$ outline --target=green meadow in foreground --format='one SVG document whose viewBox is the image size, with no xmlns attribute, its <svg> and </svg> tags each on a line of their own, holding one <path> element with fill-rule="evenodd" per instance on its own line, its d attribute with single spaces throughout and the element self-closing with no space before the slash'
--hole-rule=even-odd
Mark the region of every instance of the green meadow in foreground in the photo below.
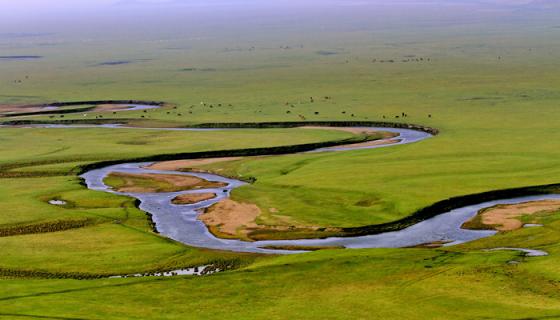
<svg viewBox="0 0 560 320">
<path fill-rule="evenodd" d="M 132 121 L 138 127 L 184 126 L 203 123 L 234 122 L 349 120 L 407 122 L 438 128 L 440 135 L 413 144 L 376 149 L 247 158 L 200 167 L 236 177 L 254 177 L 256 181 L 233 191 L 233 199 L 256 204 L 264 213 L 258 223 L 330 227 L 352 227 L 395 221 L 433 203 L 451 197 L 493 190 L 560 182 L 560 81 L 558 52 L 560 45 L 557 17 L 546 13 L 533 20 L 476 23 L 446 28 L 399 28 L 375 32 L 356 30 L 317 34 L 313 41 L 303 35 L 290 33 L 290 49 L 285 49 L 286 38 L 267 29 L 258 32 L 252 51 L 237 49 L 237 38 L 174 39 L 163 42 L 116 41 L 88 43 L 76 42 L 46 46 L 39 40 L 3 47 L 8 54 L 45 54 L 45 60 L 1 62 L 0 105 L 107 99 L 144 99 L 170 102 L 165 108 L 142 111 L 67 114 L 0 118 L 0 122 L 15 120 L 75 120 Z M 270 129 L 199 132 L 101 128 L 57 129 L 0 127 L 0 319 L 225 319 L 421 319 L 560 319 L 560 212 L 539 217 L 543 227 L 521 229 L 456 246 L 433 249 L 404 248 L 400 249 L 329 250 L 284 256 L 231 253 L 188 247 L 155 234 L 147 217 L 130 198 L 86 189 L 77 175 L 79 165 L 173 153 L 278 146 L 347 139 L 354 135 L 336 130 Z M 105 276 L 178 269 L 215 263 L 235 269 L 203 277 L 137 278 L 110 279 Z M 499 247 L 536 248 L 550 253 L 546 257 L 524 257 L 520 252 L 484 250 Z M 97 66 L 97 62 L 125 56 L 137 63 Z M 52 199 L 67 201 L 63 206 L 48 204 Z M 168 48 L 194 47 L 180 51 Z"/>
<path fill-rule="evenodd" d="M 411 249 L 333 250 L 263 259 L 239 270 L 204 277 L 152 278 L 85 280 L 6 279 L 2 281 L 3 292 L 0 296 L 1 315 L 8 317 L 31 317 L 38 315 L 75 319 L 104 318 L 218 319 L 226 317 L 236 319 L 283 319 L 288 318 L 325 319 L 338 319 L 342 315 L 349 318 L 378 319 L 396 318 L 462 319 L 485 318 L 524 319 L 555 318 L 560 315 L 558 257 L 560 253 L 558 231 L 560 215 L 546 217 L 545 227 L 526 229 L 445 250 Z M 538 247 L 551 253 L 548 257 L 524 258 L 519 253 L 508 251 L 483 251 L 479 248 L 505 245 Z"/>
</svg>

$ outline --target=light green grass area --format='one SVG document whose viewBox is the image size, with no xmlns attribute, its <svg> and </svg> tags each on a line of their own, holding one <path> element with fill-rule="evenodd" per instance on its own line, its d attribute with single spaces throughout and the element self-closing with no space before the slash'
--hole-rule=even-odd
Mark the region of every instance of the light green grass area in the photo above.
<svg viewBox="0 0 560 320">
<path fill-rule="evenodd" d="M 102 280 L 85 281 L 65 280 L 4 280 L 5 293 L 0 296 L 1 313 L 8 317 L 18 315 L 36 315 L 81 318 L 92 317 L 121 319 L 134 318 L 188 319 L 222 319 L 226 317 L 236 319 L 283 319 L 288 318 L 335 319 L 342 315 L 349 318 L 380 319 L 416 318 L 420 315 L 429 315 L 429 319 L 461 319 L 505 317 L 513 319 L 527 317 L 553 317 L 559 314 L 557 287 L 554 283 L 559 271 L 535 272 L 543 258 L 525 262 L 518 266 L 508 265 L 507 261 L 517 258 L 515 253 L 507 252 L 450 254 L 440 251 L 416 249 L 395 250 L 376 250 L 326 251 L 296 256 L 285 257 L 245 270 L 203 278 Z"/>
<path fill-rule="evenodd" d="M 215 164 L 205 167 L 209 169 L 223 169 L 227 172 L 256 177 L 257 183 L 237 189 L 234 193 L 235 198 L 256 203 L 263 209 L 275 208 L 282 214 L 311 225 L 350 226 L 381 223 L 395 220 L 440 200 L 455 196 L 499 189 L 559 182 L 560 172 L 559 151 L 551 142 L 559 138 L 552 128 L 555 124 L 550 123 L 550 129 L 544 129 L 548 121 L 544 117 L 538 121 L 542 124 L 542 129 L 520 127 L 509 130 L 494 129 L 489 139 L 489 131 L 480 129 L 444 131 L 441 135 L 415 144 L 378 149 L 347 152 L 282 156 Z M 536 138 L 535 132 L 546 131 L 546 139 Z"/>
<path fill-rule="evenodd" d="M 18 270 L 62 274 L 122 274 L 136 272 L 176 269 L 187 266 L 203 265 L 213 261 L 237 259 L 251 261 L 253 256 L 194 249 L 157 236 L 152 231 L 145 213 L 135 208 L 132 199 L 107 193 L 89 190 L 82 185 L 77 177 L 69 173 L 77 165 L 99 160 L 182 152 L 213 150 L 223 145 L 224 149 L 263 146 L 270 146 L 327 141 L 348 138 L 351 134 L 339 131 L 288 129 L 197 132 L 153 131 L 135 130 L 117 130 L 117 140 L 113 139 L 116 130 L 103 129 L 3 129 L 5 145 L 10 147 L 9 151 L 2 154 L 6 176 L 17 171 L 30 176 L 3 178 L 0 187 L 0 200 L 2 207 L 0 218 L 0 231 L 9 229 L 24 234 L 0 238 L 3 255 L 0 261 L 0 269 Z M 71 223 L 88 219 L 93 224 L 83 228 L 39 234 L 25 234 L 30 227 L 48 225 L 47 230 L 58 223 Z M 154 141 L 153 147 L 119 146 L 118 139 L 129 139 L 139 141 L 147 136 Z M 47 202 L 53 199 L 66 201 L 64 206 L 51 205 Z M 38 148 L 29 149 L 28 145 L 36 143 Z M 88 162 L 76 162 L 78 158 Z"/>
<path fill-rule="evenodd" d="M 3 250 L 2 269 L 42 272 L 57 274 L 124 275 L 140 272 L 168 270 L 175 270 L 191 266 L 201 266 L 220 260 L 232 260 L 241 259 L 248 262 L 254 260 L 253 255 L 236 254 L 191 248 L 159 236 L 146 227 L 145 217 L 139 215 L 118 223 L 111 223 L 60 232 L 6 237 L 0 238 L 0 244 Z"/>
<path fill-rule="evenodd" d="M 352 136 L 349 133 L 323 130 L 279 129 L 260 131 L 253 130 L 196 132 L 150 131 L 149 138 L 154 140 L 152 146 L 121 145 L 117 139 L 128 139 L 139 142 L 147 131 L 141 130 L 117 130 L 118 138 L 113 140 L 116 131 L 108 129 L 2 129 L 2 136 L 7 149 L 2 154 L 3 170 L 1 174 L 9 177 L 19 172 L 29 177 L 19 178 L 3 178 L 0 187 L 0 198 L 3 204 L 3 213 L 0 217 L 0 221 L 7 224 L 73 216 L 76 212 L 46 204 L 49 199 L 58 198 L 72 202 L 78 207 L 103 211 L 108 207 L 116 206 L 121 200 L 115 201 L 116 197 L 103 192 L 91 192 L 78 184 L 79 180 L 75 176 L 59 177 L 48 177 L 49 174 L 65 175 L 78 165 L 87 162 L 75 162 L 79 159 L 86 159 L 89 163 L 102 160 L 131 158 L 141 156 L 217 149 L 223 144 L 225 149 L 305 143 L 343 139 Z M 38 146 L 29 149 L 30 144 Z"/>
<path fill-rule="evenodd" d="M 436 201 L 454 196 L 502 188 L 558 182 L 559 169 L 557 141 L 560 122 L 556 116 L 559 76 L 549 71 L 560 63 L 552 54 L 560 45 L 554 36 L 556 29 L 546 29 L 541 25 L 528 25 L 520 34 L 493 25 L 470 26 L 471 33 L 489 29 L 496 32 L 471 36 L 466 31 L 454 30 L 460 37 L 439 32 L 435 40 L 422 33 L 403 36 L 398 31 L 384 37 L 399 39 L 394 46 L 377 43 L 366 49 L 360 41 L 365 35 L 359 32 L 348 34 L 347 54 L 326 56 L 315 54 L 322 48 L 318 44 L 300 51 L 270 50 L 248 54 L 241 52 L 212 52 L 210 43 L 200 43 L 200 49 L 208 55 L 193 57 L 194 64 L 210 66 L 218 71 L 178 72 L 184 62 L 172 52 L 162 56 L 161 61 L 110 67 L 75 66 L 111 81 L 111 85 L 88 82 L 88 88 L 95 87 L 95 95 L 79 86 L 81 73 L 61 74 L 72 89 L 53 82 L 17 86 L 10 89 L 50 93 L 42 99 L 73 100 L 132 97 L 139 99 L 166 100 L 177 104 L 177 108 L 105 114 L 104 117 L 127 118 L 144 116 L 149 120 L 166 120 L 180 123 L 301 120 L 300 113 L 308 120 L 382 120 L 414 122 L 440 128 L 442 134 L 436 138 L 413 145 L 370 151 L 358 151 L 344 154 L 292 156 L 250 162 L 234 171 L 259 178 L 256 185 L 235 191 L 236 198 L 255 201 L 262 209 L 275 208 L 285 215 L 311 225 L 352 226 L 386 222 L 401 218 Z M 118 140 L 102 146 L 103 151 L 118 150 L 121 155 L 141 155 L 158 145 L 161 153 L 176 142 L 172 138 L 153 137 L 151 132 L 136 134 L 119 131 Z M 421 63 L 372 63 L 370 59 L 398 57 L 409 54 L 431 58 Z M 232 58 L 240 66 L 251 65 L 247 70 L 228 70 L 223 61 L 224 57 Z M 290 67 L 267 67 L 266 61 L 288 60 Z M 89 149 L 99 144 L 79 141 L 85 150 L 79 156 L 91 156 Z M 142 83 L 147 73 L 158 78 L 156 82 Z M 257 144 L 255 140 L 240 137 L 231 141 Z M 96 115 L 66 115 L 65 118 L 92 118 Z M 394 118 L 402 112 L 409 114 L 407 119 Z M 413 36 L 420 45 L 405 42 Z M 339 42 L 343 34 L 330 35 Z M 210 149 L 206 148 L 189 146 L 189 150 Z M 109 130 L 104 134 L 113 137 L 113 131 Z M 162 49 L 150 47 L 155 53 Z M 541 44 L 547 38 L 545 50 Z M 75 96 L 66 92 L 81 92 Z M 369 204 L 365 208 L 355 203 Z M 258 137 L 271 137 L 264 133 Z"/>
<path fill-rule="evenodd" d="M 13 225 L 35 223 L 43 221 L 65 218 L 84 217 L 112 219 L 122 219 L 127 213 L 124 207 L 133 207 L 132 200 L 127 198 L 106 193 L 89 191 L 79 184 L 79 180 L 74 177 L 44 177 L 37 178 L 2 179 L 0 198 L 3 204 L 2 214 L 0 220 L 0 226 L 9 226 Z M 60 199 L 68 202 L 69 206 L 59 206 L 48 204 L 50 199 Z"/>
<path fill-rule="evenodd" d="M 3 147 L 0 167 L 15 168 L 30 166 L 47 171 L 69 169 L 76 166 L 76 162 L 91 162 L 114 159 L 122 159 L 161 154 L 206 151 L 220 149 L 237 149 L 241 148 L 275 146 L 336 140 L 340 140 L 353 136 L 349 133 L 324 130 L 287 129 L 245 130 L 228 130 L 204 132 L 200 131 L 166 131 L 139 129 L 111 129 L 89 128 L 56 129 L 24 128 L 8 128 L 1 131 L 0 140 Z M 69 163 L 64 166 L 60 163 Z"/>
<path fill-rule="evenodd" d="M 558 286 L 558 241 L 559 213 L 538 219 L 545 227 L 524 229 L 445 250 L 413 249 L 332 250 L 260 260 L 240 270 L 201 278 L 193 277 L 96 280 L 81 281 L 71 280 L 3 280 L 4 293 L 0 294 L 1 315 L 34 315 L 85 318 L 93 314 L 100 318 L 220 319 L 224 317 L 239 319 L 286 318 L 333 319 L 342 314 L 346 317 L 374 319 L 401 318 L 417 318 L 418 314 L 429 315 L 430 319 L 462 319 L 503 317 L 508 319 L 550 317 L 554 319 L 560 312 Z M 519 253 L 509 251 L 485 251 L 481 249 L 505 245 L 535 247 L 551 253 L 548 257 L 523 258 Z M 105 254 L 115 254 L 115 262 L 125 258 L 140 264 L 146 253 L 131 257 L 118 251 L 113 245 L 107 245 Z M 86 253 L 83 263 L 94 261 L 100 263 L 103 259 Z M 81 244 L 72 240 L 71 249 Z M 157 255 L 145 248 L 150 257 Z M 151 249 L 159 249 L 155 243 Z M 80 303 L 80 308 L 71 307 Z"/>
</svg>

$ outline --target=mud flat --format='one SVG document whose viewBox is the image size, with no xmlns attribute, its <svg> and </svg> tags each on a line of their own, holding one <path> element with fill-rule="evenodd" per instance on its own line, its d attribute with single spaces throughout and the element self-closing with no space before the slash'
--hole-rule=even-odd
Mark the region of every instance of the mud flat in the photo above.
<svg viewBox="0 0 560 320">
<path fill-rule="evenodd" d="M 216 197 L 216 193 L 191 193 L 189 194 L 183 194 L 173 198 L 172 203 L 178 205 L 184 205 L 193 204 L 204 201 L 212 199 Z"/>
<path fill-rule="evenodd" d="M 143 174 L 137 174 L 117 172 L 113 172 L 106 176 L 105 182 L 110 184 L 117 192 L 132 193 L 146 193 L 169 192 L 184 191 L 188 190 L 201 189 L 218 188 L 226 186 L 226 183 L 216 182 L 211 182 L 195 176 L 170 174 L 153 174 L 149 173 Z"/>
<path fill-rule="evenodd" d="M 519 229 L 523 227 L 539 226 L 534 224 L 525 224 L 519 219 L 523 216 L 528 216 L 551 213 L 560 210 L 560 200 L 541 200 L 539 201 L 533 201 L 504 205 L 498 205 L 481 210 L 477 215 L 463 224 L 463 228 L 474 229 L 487 229 L 501 231 L 510 231 Z"/>
</svg>

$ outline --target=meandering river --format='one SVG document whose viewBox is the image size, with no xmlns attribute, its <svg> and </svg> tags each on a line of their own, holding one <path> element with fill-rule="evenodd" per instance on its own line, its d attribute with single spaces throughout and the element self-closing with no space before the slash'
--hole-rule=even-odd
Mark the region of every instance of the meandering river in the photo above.
<svg viewBox="0 0 560 320">
<path fill-rule="evenodd" d="M 401 230 L 372 235 L 352 237 L 337 237 L 321 239 L 287 240 L 260 241 L 252 242 L 216 238 L 197 217 L 202 210 L 229 196 L 232 190 L 246 184 L 241 181 L 207 173 L 152 170 L 145 168 L 152 163 L 124 163 L 90 171 L 82 175 L 90 189 L 125 195 L 141 200 L 140 209 L 150 213 L 160 233 L 165 236 L 191 246 L 242 252 L 277 253 L 291 253 L 295 251 L 266 249 L 267 246 L 342 246 L 348 248 L 397 248 L 442 241 L 448 246 L 474 240 L 493 235 L 496 231 L 462 229 L 461 225 L 474 216 L 481 209 L 498 204 L 511 204 L 529 201 L 549 199 L 560 199 L 560 195 L 551 195 L 531 196 L 491 201 L 455 209 Z M 110 172 L 117 172 L 138 174 L 143 173 L 189 175 L 198 177 L 211 181 L 222 182 L 228 185 L 223 188 L 164 193 L 122 193 L 113 190 L 102 182 Z M 314 150 L 314 152 L 346 151 L 355 149 L 391 147 L 397 144 L 405 144 L 417 142 L 431 137 L 431 135 L 420 131 L 389 128 L 366 128 L 372 130 L 396 132 L 398 143 L 361 147 L 342 147 Z M 178 205 L 171 203 L 172 199 L 181 194 L 210 192 L 217 194 L 215 198 L 188 205 Z"/>
<path fill-rule="evenodd" d="M 152 163 L 123 163 L 89 171 L 82 175 L 89 189 L 134 197 L 141 202 L 140 209 L 150 213 L 159 233 L 172 239 L 191 246 L 232 251 L 266 253 L 294 253 L 299 251 L 270 249 L 266 247 L 299 246 L 331 246 L 351 248 L 390 248 L 407 247 L 436 242 L 441 242 L 448 246 L 466 242 L 494 235 L 497 231 L 485 230 L 469 230 L 460 228 L 464 222 L 476 215 L 479 210 L 499 204 L 512 204 L 530 201 L 553 199 L 560 199 L 560 195 L 555 194 L 523 197 L 490 201 L 455 209 L 438 215 L 401 230 L 371 235 L 351 237 L 334 237 L 321 239 L 279 240 L 247 242 L 247 241 L 216 238 L 198 218 L 203 210 L 230 196 L 232 190 L 246 184 L 241 181 L 207 173 L 153 170 L 146 168 Z M 196 176 L 206 180 L 226 183 L 227 187 L 165 193 L 126 193 L 118 192 L 105 185 L 103 180 L 111 172 L 139 174 L 152 173 Z M 406 129 L 381 127 L 362 127 L 358 129 L 397 133 L 396 137 L 389 138 L 376 145 L 362 144 L 315 149 L 307 152 L 337 152 L 364 149 L 391 147 L 397 145 L 414 143 L 432 137 L 431 134 L 421 131 Z M 89 127 L 115 129 L 169 130 L 178 131 L 212 131 L 233 129 L 207 128 L 139 128 L 116 124 L 89 125 L 34 124 L 30 127 L 57 128 L 82 128 Z M 176 205 L 171 202 L 176 196 L 190 193 L 213 193 L 218 195 L 214 198 L 187 205 Z M 138 105 L 139 110 L 153 108 L 158 106 Z"/>
</svg>

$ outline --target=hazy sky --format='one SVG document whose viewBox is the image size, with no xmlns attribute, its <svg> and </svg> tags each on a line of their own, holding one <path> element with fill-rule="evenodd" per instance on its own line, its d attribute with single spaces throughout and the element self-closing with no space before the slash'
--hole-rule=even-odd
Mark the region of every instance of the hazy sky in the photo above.
<svg viewBox="0 0 560 320">
<path fill-rule="evenodd" d="M 246 5 L 268 4 L 285 5 L 296 5 L 299 3 L 333 5 L 331 4 L 346 5 L 357 5 L 371 3 L 400 4 L 409 4 L 414 3 L 421 4 L 448 3 L 446 4 L 463 3 L 477 3 L 511 5 L 516 5 L 542 1 L 528 0 L 16 0 L 0 0 L 2 7 L 1 15 L 6 15 L 17 13 L 22 13 L 30 15 L 40 12 L 54 12 L 78 10 L 106 9 L 111 8 L 127 6 L 174 6 L 194 6 L 237 5 L 241 6 Z"/>
<path fill-rule="evenodd" d="M 149 23 L 152 30 L 173 30 L 179 24 L 191 23 L 194 27 L 203 28 L 216 23 L 242 24 L 251 21 L 261 23 L 282 23 L 297 24 L 306 23 L 314 26 L 321 27 L 319 20 L 335 23 L 349 21 L 365 24 L 390 18 L 396 23 L 408 23 L 415 19 L 419 21 L 429 19 L 446 23 L 450 21 L 466 21 L 470 19 L 484 17 L 492 19 L 495 12 L 502 14 L 502 9 L 507 10 L 531 3 L 559 3 L 559 0 L 0 0 L 0 34 L 49 32 L 60 33 L 70 30 L 78 29 L 90 32 L 99 32 L 115 29 L 115 31 L 133 28 L 148 28 Z"/>
<path fill-rule="evenodd" d="M 89 13 L 93 14 L 97 12 L 121 10 L 141 10 L 147 8 L 165 8 L 180 7 L 184 9 L 191 8 L 212 7 L 216 8 L 223 7 L 243 8 L 290 5 L 298 5 L 323 4 L 327 5 L 335 3 L 343 4 L 364 3 L 364 1 L 348 0 L 0 0 L 2 7 L 0 11 L 0 16 L 6 19 L 38 17 L 48 15 L 57 15 L 70 12 L 77 13 Z"/>
</svg>

